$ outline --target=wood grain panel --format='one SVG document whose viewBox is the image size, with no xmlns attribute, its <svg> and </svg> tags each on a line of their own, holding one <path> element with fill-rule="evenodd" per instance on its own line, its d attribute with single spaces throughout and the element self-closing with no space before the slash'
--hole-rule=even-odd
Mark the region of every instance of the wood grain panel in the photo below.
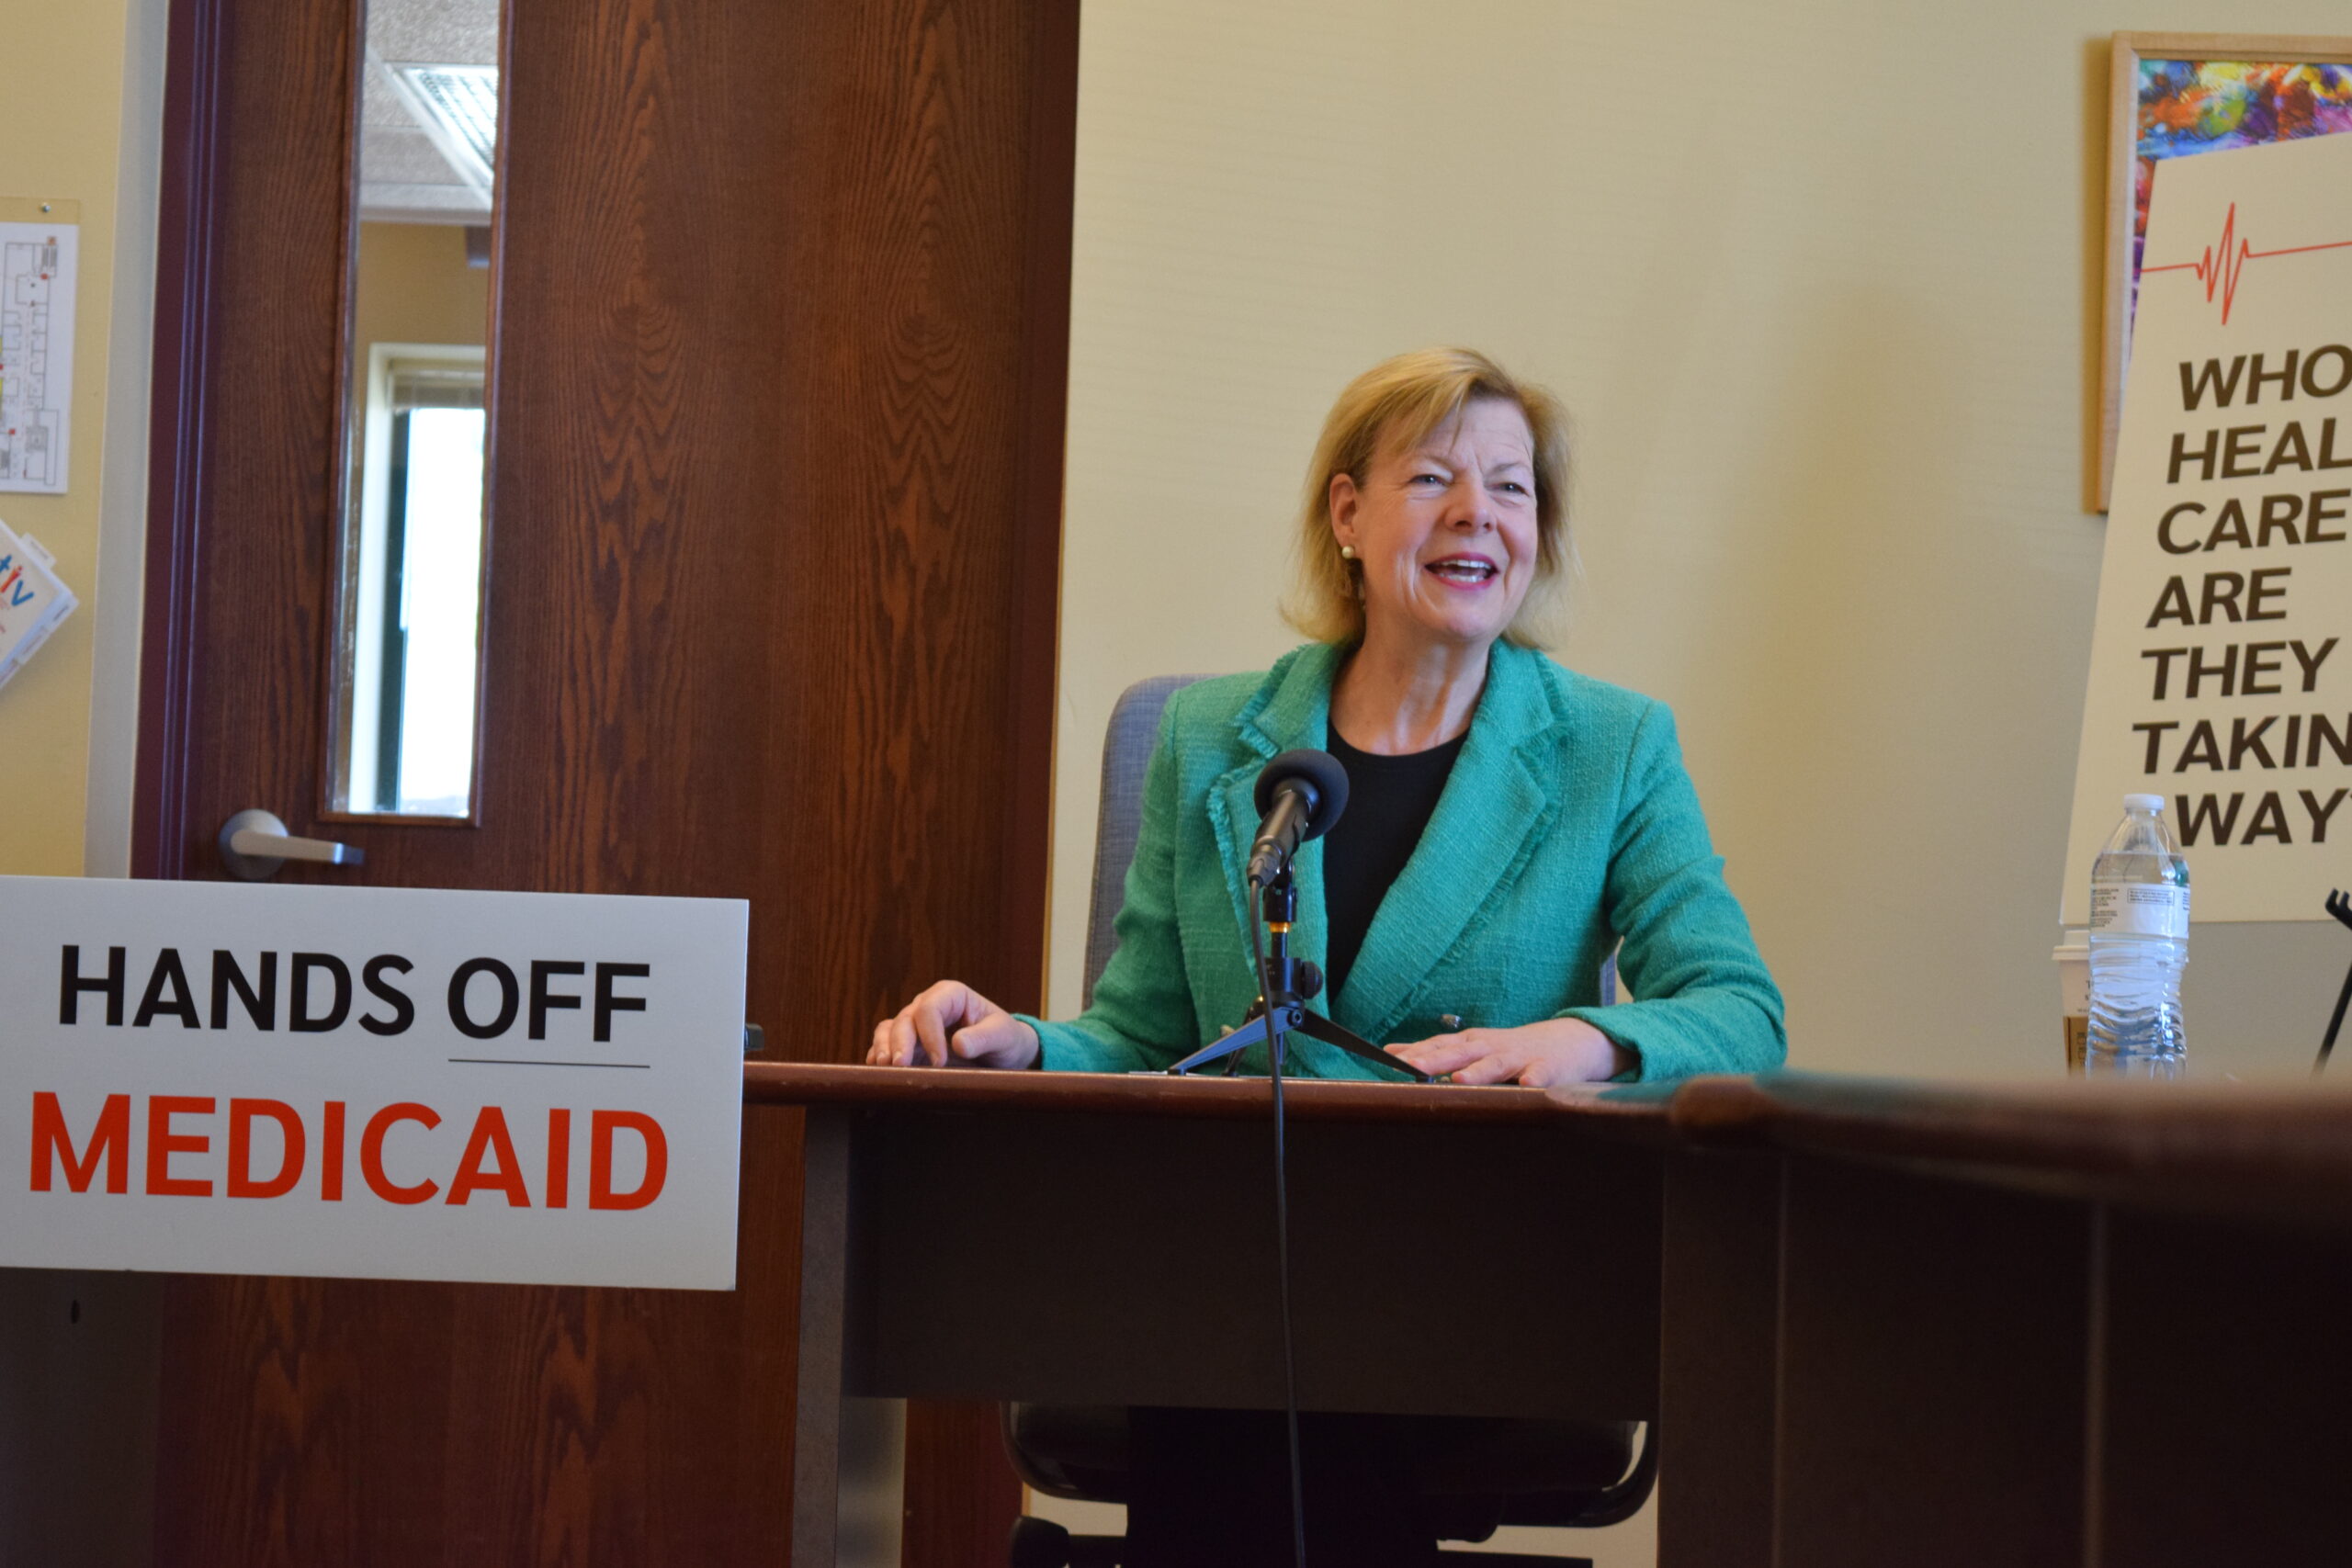
<svg viewBox="0 0 2352 1568">
<path fill-rule="evenodd" d="M 2078 1568 L 2083 1561 L 2083 1472 L 2087 1377 L 2088 1218 L 2079 1204 L 1826 1160 L 1795 1160 L 1783 1176 L 1774 1562 L 1816 1568 L 1973 1568 L 1993 1562 L 2017 1568 Z"/>
<path fill-rule="evenodd" d="M 779 185 L 796 207 L 778 262 L 794 381 L 811 394 L 792 400 L 776 442 L 792 480 L 781 502 L 804 523 L 783 532 L 774 613 L 822 632 L 797 644 L 770 642 L 783 707 L 769 730 L 778 792 L 806 814 L 775 819 L 770 854 L 808 919 L 754 930 L 761 959 L 800 973 L 864 976 L 865 989 L 797 992 L 805 1036 L 853 1055 L 873 1023 L 927 979 L 956 973 L 1001 999 L 1040 994 L 1035 916 L 1013 920 L 973 894 L 1035 872 L 1012 850 L 1009 761 L 1035 722 L 1007 723 L 1019 630 L 1053 622 L 1031 555 L 1003 549 L 1001 519 L 1027 497 L 1015 536 L 1032 553 L 1057 539 L 1058 480 L 1043 494 L 1036 469 L 1059 474 L 1058 436 L 1047 461 L 1023 439 L 1060 423 L 1059 399 L 1023 407 L 1024 323 L 1066 333 L 1067 299 L 1030 301 L 1022 271 L 971 265 L 974 258 L 1019 253 L 1031 231 L 1026 160 L 978 166 L 979 150 L 1029 145 L 1026 79 L 1004 80 L 986 62 L 1036 59 L 1048 23 L 1074 33 L 1074 7 L 892 4 L 813 8 L 784 94 Z M 1024 959 L 1009 963 L 1001 933 L 976 946 L 985 926 L 1031 934 Z M 845 461 L 862 449 L 888 455 L 887 463 Z"/>
<path fill-rule="evenodd" d="M 1034 914 L 1049 907 L 1056 709 L 1026 695 L 1056 689 L 1078 107 L 1080 0 L 1032 0 L 1028 18 L 1024 185 L 1020 367 L 1016 393 L 1013 556 L 1014 604 L 1004 734 L 1011 768 L 1004 805 L 998 935 L 1006 994 L 1034 997 L 1026 1010 L 1045 1010 L 1047 924 Z"/>
<path fill-rule="evenodd" d="M 158 1463 L 157 1560 L 267 1565 L 343 1562 L 357 1565 L 430 1562 L 437 1553 L 444 1505 L 440 1429 L 447 1397 L 452 1327 L 448 1288 L 404 1283 L 198 1278 L 177 1280 L 167 1296 Z M 406 1362 L 410 1376 L 395 1382 L 373 1375 L 388 1350 Z M 379 1498 L 398 1498 L 398 1507 L 373 1507 Z"/>
<path fill-rule="evenodd" d="M 1278 1407 L 1283 1386 L 1274 1298 L 1274 1240 L 1264 1123 L 1125 1112 L 979 1115 L 877 1101 L 857 1124 L 858 1261 L 847 1390 L 860 1395 Z M 1657 1411 L 1661 1168 L 1657 1153 L 1564 1125 L 1325 1121 L 1301 1121 L 1290 1131 L 1288 1187 L 1295 1238 L 1291 1296 L 1298 1327 L 1297 1393 L 1306 1409 L 1647 1418 Z M 1433 1323 L 1466 1301 L 1484 1303 L 1501 1356 L 1414 1355 Z M 1050 1204 L 942 1201 L 976 1170 L 1004 1192 L 1053 1194 Z M 1510 1201 L 1428 1207 L 1392 1195 L 1510 1192 Z M 846 1107 L 823 1107 L 809 1117 L 851 1115 Z"/>
<path fill-rule="evenodd" d="M 300 833 L 315 772 L 316 715 L 336 434 L 334 384 L 343 307 L 352 17 L 343 0 L 186 0 L 175 6 L 159 279 L 153 457 L 151 463 L 151 572 L 134 871 L 146 875 L 218 874 L 211 805 L 229 790 L 254 806 L 274 797 Z"/>
<path fill-rule="evenodd" d="M 2352 1385 L 2352 1352 L 2343 1331 L 2343 1303 L 2352 1297 L 2352 1246 L 2343 1235 L 2233 1225 L 2172 1216 L 2116 1213 L 2109 1220 L 2103 1301 L 2105 1362 L 2092 1484 L 2100 1536 L 2094 1568 L 2177 1568 L 2208 1563 L 2312 1564 L 2352 1562 L 2352 1518 L 2339 1493 L 2347 1458 L 2344 1404 Z"/>
<path fill-rule="evenodd" d="M 1768 1153 L 1678 1153 L 1666 1156 L 1660 1332 L 1660 1467 L 1673 1477 L 1673 1506 L 1658 1512 L 1659 1568 L 1770 1568 L 1772 1559 L 1781 1205 L 1784 1160 Z"/>
<path fill-rule="evenodd" d="M 2118 1204 L 2343 1229 L 2352 1225 L 2352 1094 L 2337 1084 L 2169 1084 L 2079 1079 L 2012 1084 L 1967 1084 L 1777 1071 L 1752 1078 L 1702 1077 L 1687 1083 L 1669 1097 L 1667 1121 L 1679 1137 L 1713 1146 L 1770 1145 L 1794 1154 L 1883 1162 L 1963 1174 L 1967 1179 Z"/>
<path fill-rule="evenodd" d="M 1023 1496 L 1004 1455 L 1001 1406 L 993 1401 L 910 1401 L 906 1439 L 906 1521 L 901 1551 L 906 1563 L 964 1564 L 989 1568 L 1002 1560 Z M 966 1479 L 976 1457 L 996 1452 L 1005 1467 L 1006 1485 L 975 1485 Z"/>
<path fill-rule="evenodd" d="M 832 6 L 804 0 L 509 0 L 492 380 L 491 581 L 481 828 L 337 825 L 368 852 L 368 883 L 734 897 L 753 902 L 751 1013 L 806 1054 L 850 1057 L 877 1015 L 922 981 L 954 972 L 1017 1007 L 1040 1001 L 1076 39 L 1073 0 Z M 158 1540 L 179 1562 L 774 1562 L 787 1541 L 798 1202 L 797 1112 L 748 1110 L 739 1291 L 728 1295 L 191 1278 L 175 1284 L 168 1316 Z M 180 0 L 175 21 L 173 123 L 192 131 L 172 176 L 159 336 L 154 566 L 137 852 L 144 875 L 218 875 L 209 839 L 231 810 L 266 805 L 305 832 L 319 805 L 354 0 Z M 962 1565 L 999 1555 L 1019 1493 L 993 1433 L 971 1409 L 910 1411 L 910 1562 Z M 213 286 L 232 249 L 240 288 Z"/>
<path fill-rule="evenodd" d="M 1098 1113 L 1270 1122 L 1273 1104 L 1264 1077 L 993 1070 L 964 1067 L 878 1067 L 822 1063 L 753 1061 L 744 1066 L 743 1096 L 752 1104 L 832 1105 L 989 1112 Z M 1600 1132 L 1626 1142 L 1656 1145 L 1667 1133 L 1669 1102 L 1660 1095 L 1623 1093 L 1594 1084 L 1544 1090 L 1518 1086 L 1306 1078 L 1286 1080 L 1285 1114 L 1297 1121 L 1396 1122 L 1451 1127 L 1470 1123 L 1518 1123 Z"/>
</svg>

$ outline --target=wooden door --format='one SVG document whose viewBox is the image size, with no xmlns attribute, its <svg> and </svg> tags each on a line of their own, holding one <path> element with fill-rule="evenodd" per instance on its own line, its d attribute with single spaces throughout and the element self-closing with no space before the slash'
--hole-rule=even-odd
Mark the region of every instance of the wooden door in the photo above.
<svg viewBox="0 0 2352 1568">
<path fill-rule="evenodd" d="M 1075 0 L 506 0 L 501 230 L 493 263 L 490 578 L 479 828 L 320 823 L 356 0 L 177 0 L 171 40 L 137 874 L 215 877 L 220 823 L 247 806 L 366 848 L 369 884 L 748 897 L 752 905 L 750 1009 L 779 1057 L 842 1060 L 911 987 L 948 972 L 1032 1007 L 1041 990 L 1076 60 Z M 187 1277 L 166 1294 L 158 1439 L 156 1561 L 178 1563 L 778 1562 L 789 1533 L 798 1120 L 766 1111 L 747 1117 L 739 1290 L 729 1294 Z M 999 1562 L 1018 1495 L 985 1407 L 925 1406 L 910 1414 L 909 1562 Z"/>
</svg>

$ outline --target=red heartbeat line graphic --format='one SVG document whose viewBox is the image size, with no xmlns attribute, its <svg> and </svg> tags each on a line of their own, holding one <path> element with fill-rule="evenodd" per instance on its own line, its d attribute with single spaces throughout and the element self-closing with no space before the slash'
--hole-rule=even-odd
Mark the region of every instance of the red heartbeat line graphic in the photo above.
<svg viewBox="0 0 2352 1568">
<path fill-rule="evenodd" d="M 2192 271 L 2204 285 L 2207 302 L 2212 302 L 2218 287 L 2222 300 L 2222 323 L 2227 324 L 2244 267 L 2248 260 L 2352 247 L 2352 241 L 2258 251 L 2235 235 L 2236 206 L 2233 201 L 2227 211 L 2218 248 L 2207 247 L 2199 261 L 2142 268 L 2143 275 L 2184 270 Z"/>
</svg>

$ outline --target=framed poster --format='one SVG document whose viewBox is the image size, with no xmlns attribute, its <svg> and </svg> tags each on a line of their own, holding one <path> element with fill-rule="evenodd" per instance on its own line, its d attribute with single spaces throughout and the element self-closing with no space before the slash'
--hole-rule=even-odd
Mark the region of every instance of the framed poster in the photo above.
<svg viewBox="0 0 2352 1568">
<path fill-rule="evenodd" d="M 2165 159 L 2352 130 L 2352 38 L 2121 32 L 2114 34 L 2111 57 L 2107 226 L 2098 438 L 2088 497 L 2092 511 L 2109 510 L 2133 312 L 2155 164 Z"/>
</svg>

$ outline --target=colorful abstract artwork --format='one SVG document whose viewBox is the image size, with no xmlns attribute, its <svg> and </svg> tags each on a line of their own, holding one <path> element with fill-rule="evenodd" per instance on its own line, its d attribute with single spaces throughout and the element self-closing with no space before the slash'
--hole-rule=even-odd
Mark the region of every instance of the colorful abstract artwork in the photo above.
<svg viewBox="0 0 2352 1568">
<path fill-rule="evenodd" d="M 2141 279 L 2148 209 L 2157 163 L 2184 156 L 2352 130 L 2352 36 L 2330 38 L 2118 31 L 2111 42 L 2104 287 L 2095 438 L 2086 443 L 2085 501 L 2088 510 L 2106 511 L 2132 325 Z"/>
<path fill-rule="evenodd" d="M 2135 307 L 2155 164 L 2168 158 L 2352 130 L 2352 64 L 2311 62 L 2241 62 L 2207 60 L 2142 58 L 2138 62 L 2136 138 L 2131 243 L 2131 309 Z"/>
</svg>

